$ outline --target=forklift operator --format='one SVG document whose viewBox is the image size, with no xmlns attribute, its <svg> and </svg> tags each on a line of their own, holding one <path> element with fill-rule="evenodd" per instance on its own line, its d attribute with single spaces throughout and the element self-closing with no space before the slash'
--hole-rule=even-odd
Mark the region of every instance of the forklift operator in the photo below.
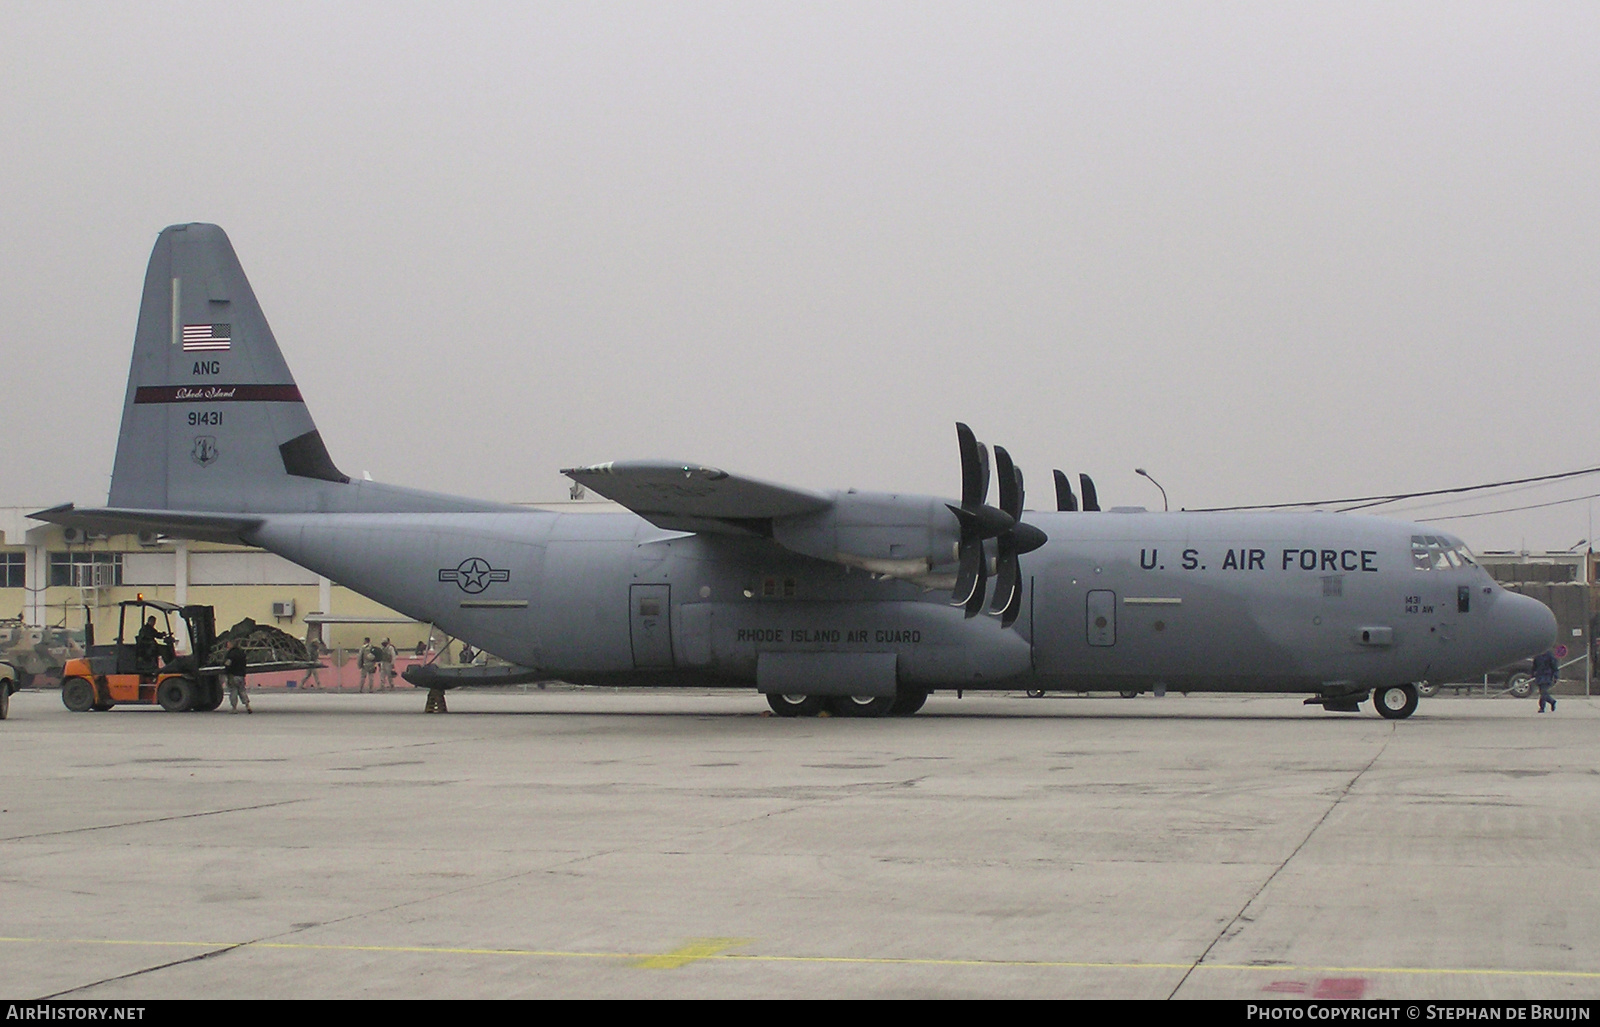
<svg viewBox="0 0 1600 1027">
<path fill-rule="evenodd" d="M 138 632 L 135 643 L 135 656 L 139 674 L 155 674 L 158 669 L 158 657 L 164 653 L 169 663 L 173 657 L 172 638 L 170 634 L 161 632 L 157 629 L 156 618 L 152 614 Z"/>
</svg>

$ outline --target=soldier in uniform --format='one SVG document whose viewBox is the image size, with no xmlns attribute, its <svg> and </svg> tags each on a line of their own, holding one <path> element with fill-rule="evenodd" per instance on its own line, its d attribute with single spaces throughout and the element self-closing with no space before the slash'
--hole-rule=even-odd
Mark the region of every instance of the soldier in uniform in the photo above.
<svg viewBox="0 0 1600 1027">
<path fill-rule="evenodd" d="M 385 638 L 379 652 L 380 672 L 383 690 L 393 690 L 394 686 L 396 650 L 389 638 Z"/>
<path fill-rule="evenodd" d="M 323 687 L 320 678 L 320 659 L 323 652 L 323 646 L 319 637 L 314 634 L 309 640 L 307 646 L 308 659 L 317 662 L 318 666 L 308 669 L 300 684 L 301 689 L 312 687 L 309 682 L 315 681 L 315 687 Z"/>
<path fill-rule="evenodd" d="M 375 686 L 369 689 L 369 685 L 373 684 L 378 662 L 378 655 L 376 647 L 372 643 L 370 637 L 365 637 L 358 656 L 358 663 L 361 674 L 358 692 L 375 691 Z"/>
</svg>

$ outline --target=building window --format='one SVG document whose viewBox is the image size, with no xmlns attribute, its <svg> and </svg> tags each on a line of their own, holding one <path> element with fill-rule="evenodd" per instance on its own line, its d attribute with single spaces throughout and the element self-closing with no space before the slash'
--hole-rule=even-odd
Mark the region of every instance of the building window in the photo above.
<svg viewBox="0 0 1600 1027">
<path fill-rule="evenodd" d="M 122 553 L 52 552 L 49 556 L 49 585 L 73 587 L 106 587 L 117 586 L 122 583 Z"/>
<path fill-rule="evenodd" d="M 0 587 L 11 588 L 20 588 L 25 587 L 25 564 L 26 552 L 7 552 L 0 555 Z"/>
</svg>

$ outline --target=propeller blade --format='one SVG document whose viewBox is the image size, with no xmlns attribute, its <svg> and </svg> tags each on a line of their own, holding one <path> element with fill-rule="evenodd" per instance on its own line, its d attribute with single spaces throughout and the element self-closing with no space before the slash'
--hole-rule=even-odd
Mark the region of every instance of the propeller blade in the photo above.
<svg viewBox="0 0 1600 1027">
<path fill-rule="evenodd" d="M 956 426 L 962 471 L 962 493 L 961 506 L 972 509 L 983 505 L 987 492 L 987 462 L 986 455 L 969 426 L 958 422 Z"/>
<path fill-rule="evenodd" d="M 1080 473 L 1079 477 L 1083 498 L 1082 507 L 1084 511 L 1095 512 L 1100 510 L 1094 483 L 1088 475 Z"/>
<path fill-rule="evenodd" d="M 981 482 L 977 505 L 985 504 L 988 496 L 990 481 L 990 459 L 988 447 L 981 443 L 977 443 L 981 477 Z"/>
<path fill-rule="evenodd" d="M 1056 468 L 1053 473 L 1055 483 L 1057 502 L 1057 510 L 1061 512 L 1076 512 L 1078 508 L 1078 501 L 1072 490 L 1070 481 L 1065 473 Z"/>
<path fill-rule="evenodd" d="M 1011 604 L 1019 581 L 1020 571 L 1015 544 L 1015 532 L 1008 532 L 998 537 L 995 587 L 989 607 L 990 613 L 999 614 Z"/>
<path fill-rule="evenodd" d="M 989 608 L 990 613 L 1000 614 L 1014 603 L 1020 577 L 1017 528 L 1022 527 L 1019 520 L 1011 529 L 999 535 L 997 541 L 996 582 Z M 1023 475 L 1003 447 L 995 446 L 995 455 L 999 481 L 1000 504 L 1003 511 L 1015 520 L 1021 517 L 1025 495 Z"/>
<path fill-rule="evenodd" d="M 1022 604 L 1022 591 L 1019 580 L 1018 587 L 1013 590 L 1011 599 L 1003 611 L 1000 622 L 1002 628 L 1009 628 L 1017 620 Z"/>
<path fill-rule="evenodd" d="M 976 570 L 974 588 L 972 593 L 965 605 L 965 617 L 969 619 L 978 615 L 983 609 L 987 576 L 987 559 L 981 539 L 975 542 L 971 548 L 975 555 L 973 562 Z"/>
<path fill-rule="evenodd" d="M 975 536 L 968 536 L 964 531 L 959 550 L 959 567 L 956 585 L 953 591 L 951 605 L 970 607 L 974 598 L 981 604 L 986 575 L 982 541 Z"/>
<path fill-rule="evenodd" d="M 996 469 L 998 473 L 999 503 L 1000 509 L 1015 519 L 1020 516 L 1022 505 L 1022 497 L 1019 486 L 1020 475 L 1008 453 L 1003 447 L 996 445 L 994 449 Z"/>
</svg>

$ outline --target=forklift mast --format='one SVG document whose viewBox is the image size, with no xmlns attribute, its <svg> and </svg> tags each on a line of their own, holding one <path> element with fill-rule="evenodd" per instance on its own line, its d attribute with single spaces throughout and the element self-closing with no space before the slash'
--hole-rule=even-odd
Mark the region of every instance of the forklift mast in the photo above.
<svg viewBox="0 0 1600 1027">
<path fill-rule="evenodd" d="M 189 630 L 192 651 L 199 666 L 206 666 L 216 642 L 214 608 L 207 605 L 191 605 L 181 608 L 181 614 Z"/>
</svg>

